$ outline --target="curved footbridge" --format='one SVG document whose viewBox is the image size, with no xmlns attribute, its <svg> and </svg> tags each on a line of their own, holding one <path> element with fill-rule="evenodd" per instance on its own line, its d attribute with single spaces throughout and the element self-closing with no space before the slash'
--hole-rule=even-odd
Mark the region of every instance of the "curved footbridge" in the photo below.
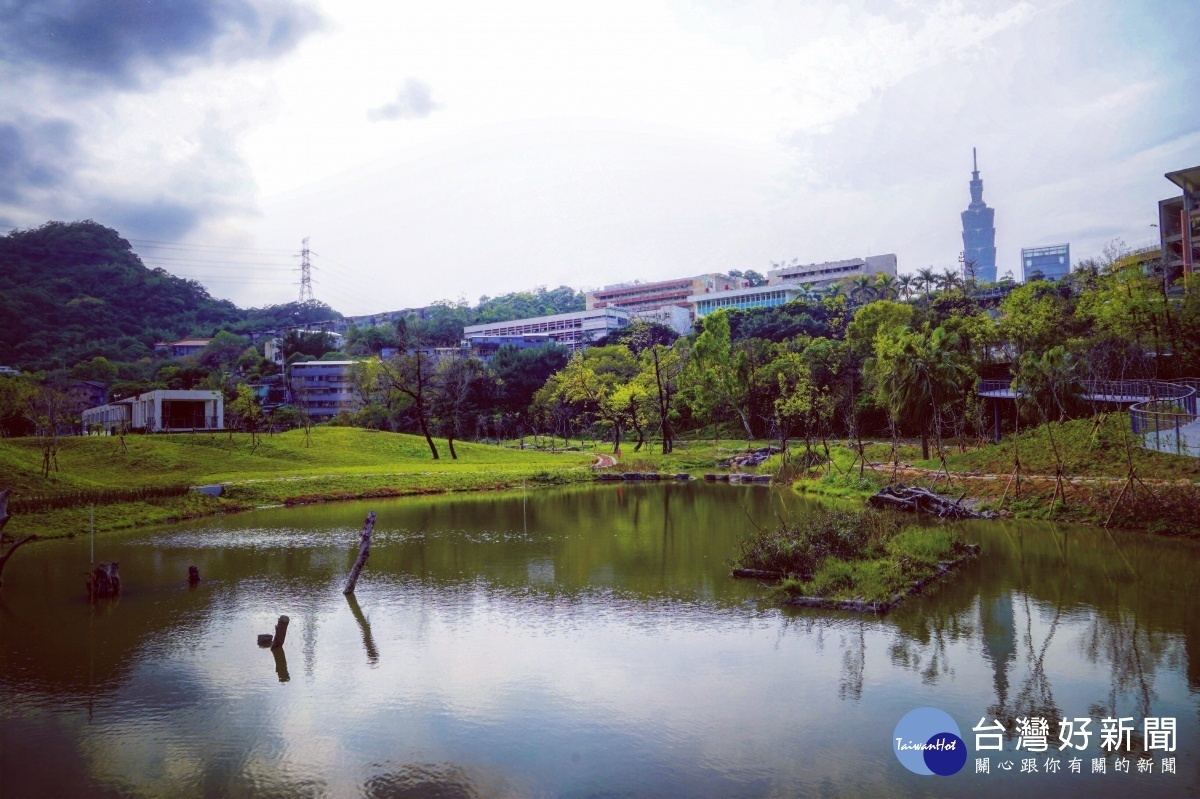
<svg viewBox="0 0 1200 799">
<path fill-rule="evenodd" d="M 1114 405 L 1128 409 L 1133 436 L 1143 448 L 1200 458 L 1200 416 L 1197 412 L 1200 393 L 1200 378 L 1181 378 L 1172 380 L 1099 380 L 1085 381 L 1082 399 L 1095 404 Z M 1002 380 L 981 380 L 978 387 L 977 394 L 990 400 L 993 408 L 995 437 L 998 442 L 1000 433 L 1000 402 L 1018 398 L 1010 382 Z"/>
</svg>

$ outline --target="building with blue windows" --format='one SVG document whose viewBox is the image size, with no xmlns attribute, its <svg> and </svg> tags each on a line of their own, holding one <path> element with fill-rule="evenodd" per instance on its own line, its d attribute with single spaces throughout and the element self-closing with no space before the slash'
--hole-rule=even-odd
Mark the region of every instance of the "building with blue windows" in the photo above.
<svg viewBox="0 0 1200 799">
<path fill-rule="evenodd" d="M 971 202 L 966 210 L 961 213 L 963 246 L 964 270 L 969 264 L 973 269 L 973 276 L 981 283 L 996 282 L 996 259 L 994 209 L 988 207 L 982 198 L 983 183 L 979 176 L 975 151 L 973 147 L 973 177 L 970 183 Z"/>
<path fill-rule="evenodd" d="M 763 285 L 763 286 L 693 295 L 688 298 L 694 309 L 696 318 L 699 319 L 719 309 L 734 310 L 779 306 L 797 299 L 808 291 L 796 285 Z"/>
<path fill-rule="evenodd" d="M 1056 281 L 1066 277 L 1070 271 L 1070 259 L 1069 244 L 1032 248 L 1022 248 L 1022 266 L 1023 282 L 1034 280 Z"/>
</svg>

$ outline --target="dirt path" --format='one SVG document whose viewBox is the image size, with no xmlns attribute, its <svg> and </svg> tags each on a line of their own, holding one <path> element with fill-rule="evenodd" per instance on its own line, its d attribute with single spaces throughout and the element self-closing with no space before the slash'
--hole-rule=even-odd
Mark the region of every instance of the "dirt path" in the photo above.
<svg viewBox="0 0 1200 799">
<path fill-rule="evenodd" d="M 592 466 L 593 469 L 609 468 L 614 466 L 618 463 L 614 456 L 605 454 L 595 454 L 596 461 Z"/>
</svg>

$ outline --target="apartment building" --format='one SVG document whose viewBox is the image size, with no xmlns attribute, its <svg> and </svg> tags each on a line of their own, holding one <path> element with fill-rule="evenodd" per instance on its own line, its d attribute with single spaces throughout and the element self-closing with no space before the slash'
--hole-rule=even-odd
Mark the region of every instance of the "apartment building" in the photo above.
<svg viewBox="0 0 1200 799">
<path fill-rule="evenodd" d="M 350 412 L 359 409 L 360 397 L 353 388 L 350 372 L 356 361 L 310 361 L 293 363 L 289 368 L 290 389 L 293 402 L 307 411 L 313 420 L 319 422 L 334 418 L 342 411 Z"/>
</svg>

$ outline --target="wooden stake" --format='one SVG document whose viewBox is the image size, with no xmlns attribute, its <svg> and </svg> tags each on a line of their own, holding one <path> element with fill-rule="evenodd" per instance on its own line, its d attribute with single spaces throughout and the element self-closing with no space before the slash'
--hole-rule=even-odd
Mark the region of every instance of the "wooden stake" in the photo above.
<svg viewBox="0 0 1200 799">
<path fill-rule="evenodd" d="M 271 647 L 274 651 L 282 648 L 285 642 L 288 625 L 290 620 L 287 615 L 281 615 L 277 622 L 274 635 L 272 639 Z"/>
<path fill-rule="evenodd" d="M 360 552 L 347 580 L 343 593 L 347 595 L 352 594 L 355 590 L 357 580 L 369 557 L 372 531 L 376 518 L 375 512 L 371 511 L 366 518 L 361 538 Z"/>
</svg>

